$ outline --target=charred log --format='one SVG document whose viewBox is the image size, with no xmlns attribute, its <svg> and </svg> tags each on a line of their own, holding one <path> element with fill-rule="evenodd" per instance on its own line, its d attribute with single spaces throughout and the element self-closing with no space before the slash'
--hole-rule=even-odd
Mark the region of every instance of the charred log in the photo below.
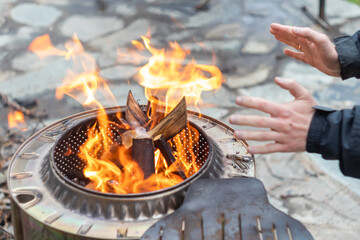
<svg viewBox="0 0 360 240">
<path fill-rule="evenodd" d="M 180 166 L 177 165 L 176 160 L 172 152 L 171 148 L 164 137 L 162 135 L 158 135 L 158 136 L 154 138 L 154 143 L 156 148 L 158 148 L 165 159 L 168 166 L 175 164 L 175 168 L 176 168 L 180 176 L 184 179 L 186 179 L 186 176 L 180 167 Z"/>
<path fill-rule="evenodd" d="M 133 160 L 137 162 L 142 169 L 144 174 L 144 179 L 148 178 L 150 175 L 155 173 L 154 154 L 155 149 L 153 139 L 149 138 L 135 138 L 133 139 L 132 152 L 132 156 Z"/>
</svg>

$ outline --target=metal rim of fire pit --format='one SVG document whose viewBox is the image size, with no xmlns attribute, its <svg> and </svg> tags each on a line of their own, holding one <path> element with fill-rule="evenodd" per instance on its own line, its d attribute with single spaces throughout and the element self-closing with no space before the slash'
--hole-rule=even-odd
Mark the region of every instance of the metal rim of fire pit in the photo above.
<svg viewBox="0 0 360 240">
<path fill-rule="evenodd" d="M 99 204 L 106 204 L 105 200 L 110 202 L 112 212 L 117 209 L 117 203 L 118 197 L 99 194 L 93 194 L 72 186 L 57 174 L 51 174 L 52 168 L 50 162 L 50 153 L 56 142 L 64 133 L 84 120 L 95 116 L 98 111 L 92 110 L 70 116 L 60 120 L 39 131 L 22 144 L 14 155 L 9 167 L 8 182 L 9 193 L 12 203 L 13 220 L 15 236 L 27 236 L 31 237 L 32 233 L 35 238 L 40 234 L 47 239 L 51 236 L 62 236 L 62 238 L 101 239 L 137 239 L 153 224 L 160 218 L 174 211 L 180 205 L 185 193 L 185 187 L 178 195 L 166 196 L 167 192 L 159 193 L 165 198 L 159 201 L 154 194 L 140 198 L 146 203 L 152 201 L 161 207 L 164 212 L 155 214 L 152 218 L 121 218 L 110 215 L 108 219 L 98 213 Z M 222 171 L 209 171 L 201 176 L 212 178 L 228 178 L 246 176 L 254 177 L 255 173 L 254 157 L 246 150 L 247 143 L 242 140 L 235 139 L 233 135 L 234 130 L 225 124 L 208 116 L 187 110 L 188 119 L 202 129 L 215 147 L 217 160 L 223 165 Z M 123 111 L 124 107 L 111 107 L 106 109 L 107 112 Z M 121 199 L 130 203 L 132 211 L 136 211 L 138 205 L 131 205 L 132 198 Z M 164 207 L 165 200 L 170 203 L 169 207 Z M 84 208 L 74 212 L 73 207 Z M 215 160 L 210 166 L 217 168 Z M 167 193 L 172 194 L 176 189 L 171 189 Z M 87 198 L 89 194 L 97 198 Z M 41 228 L 41 232 L 32 230 Z M 186 182 L 187 187 L 192 182 Z M 75 201 L 78 197 L 81 201 Z M 57 178 L 56 182 L 51 180 Z"/>
<path fill-rule="evenodd" d="M 84 191 L 87 191 L 94 194 L 98 194 L 127 199 L 141 198 L 147 196 L 155 195 L 175 189 L 190 182 L 202 176 L 200 175 L 205 172 L 209 164 L 209 157 L 212 150 L 212 145 L 210 144 L 210 140 L 203 130 L 195 124 L 189 121 L 190 126 L 197 130 L 200 136 L 199 137 L 200 141 L 205 141 L 204 143 L 208 149 L 207 150 L 205 159 L 201 162 L 201 166 L 198 171 L 193 174 L 189 177 L 185 179 L 181 182 L 175 185 L 165 188 L 153 191 L 145 192 L 141 193 L 121 194 L 112 193 L 106 192 L 102 192 L 86 188 L 75 182 L 70 179 L 69 178 L 64 171 L 60 169 L 60 164 L 63 163 L 56 153 L 58 151 L 57 149 L 62 142 L 67 141 L 74 135 L 72 133 L 76 132 L 77 135 L 78 130 L 89 122 L 96 121 L 95 117 L 94 118 L 87 119 L 73 127 L 63 134 L 63 136 L 56 141 L 54 147 L 51 152 L 51 165 L 55 170 L 56 174 L 57 174 L 69 184 Z M 79 144 L 75 142 L 76 143 L 71 143 L 78 146 Z M 140 106 L 144 109 L 147 106 Z M 66 161 L 73 160 L 74 159 L 70 159 Z"/>
</svg>

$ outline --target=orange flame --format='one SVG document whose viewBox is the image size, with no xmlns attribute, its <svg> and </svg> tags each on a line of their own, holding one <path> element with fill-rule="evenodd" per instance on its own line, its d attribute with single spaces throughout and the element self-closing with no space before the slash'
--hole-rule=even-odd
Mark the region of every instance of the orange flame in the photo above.
<svg viewBox="0 0 360 240">
<path fill-rule="evenodd" d="M 141 85 L 145 87 L 145 94 L 148 99 L 155 95 L 167 108 L 166 110 L 167 114 L 181 99 L 184 95 L 186 98 L 187 104 L 196 107 L 201 104 L 201 100 L 200 96 L 203 91 L 212 91 L 220 88 L 223 81 L 221 72 L 216 66 L 199 64 L 198 65 L 193 58 L 189 63 L 184 65 L 186 58 L 190 53 L 190 51 L 182 49 L 177 42 L 170 42 L 170 49 L 157 49 L 151 46 L 148 38 L 142 36 L 144 46 L 152 55 L 148 63 L 141 68 L 138 75 L 138 80 Z M 140 42 L 136 42 L 137 47 Z"/>
<path fill-rule="evenodd" d="M 79 153 L 69 150 L 64 153 L 65 158 L 74 153 L 86 163 L 82 174 L 92 182 L 86 187 L 95 190 L 120 194 L 136 193 L 156 190 L 172 186 L 181 182 L 183 178 L 179 176 L 179 170 L 188 178 L 200 169 L 196 164 L 196 155 L 193 150 L 199 142 L 199 132 L 190 126 L 168 141 L 176 161 L 170 164 L 157 148 L 154 154 L 155 173 L 145 179 L 142 169 L 132 158 L 132 148 L 118 143 L 113 134 L 122 132 L 121 138 L 122 142 L 132 141 L 132 137 L 136 136 L 138 129 L 132 129 L 122 118 L 121 112 L 116 113 L 116 119 L 110 120 L 101 104 L 96 98 L 97 93 L 101 93 L 112 105 L 117 105 L 115 100 L 105 80 L 98 75 L 98 68 L 93 57 L 86 54 L 78 38 L 74 35 L 73 39 L 65 44 L 65 50 L 59 50 L 53 46 L 48 35 L 37 37 L 30 45 L 29 50 L 33 51 L 42 58 L 52 55 L 62 56 L 73 61 L 74 69 L 68 71 L 62 85 L 56 91 L 56 98 L 60 100 L 65 94 L 74 98 L 87 107 L 99 109 L 96 123 L 88 129 L 86 142 L 79 147 Z M 222 82 L 222 76 L 220 71 L 217 67 L 198 64 L 193 60 L 185 66 L 183 62 L 190 51 L 183 50 L 176 42 L 170 44 L 170 51 L 156 49 L 150 46 L 150 39 L 142 37 L 144 43 L 133 41 L 133 45 L 139 50 L 148 49 L 152 55 L 148 63 L 139 70 L 139 83 L 145 87 L 146 95 L 154 108 L 165 106 L 167 113 L 178 103 L 184 95 L 190 103 L 196 106 L 200 100 L 201 91 L 209 91 L 219 88 Z M 142 61 L 145 57 L 137 55 L 129 60 Z M 124 136 L 131 137 L 126 140 Z"/>
<path fill-rule="evenodd" d="M 27 129 L 24 117 L 24 114 L 20 111 L 13 111 L 8 114 L 8 124 L 9 128 L 17 128 L 23 131 L 26 131 Z"/>
</svg>

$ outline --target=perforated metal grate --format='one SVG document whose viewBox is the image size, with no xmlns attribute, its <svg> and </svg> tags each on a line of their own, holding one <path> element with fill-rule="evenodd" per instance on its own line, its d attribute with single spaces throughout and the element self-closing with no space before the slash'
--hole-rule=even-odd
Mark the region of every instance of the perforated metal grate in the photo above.
<svg viewBox="0 0 360 240">
<path fill-rule="evenodd" d="M 86 166 L 86 162 L 78 156 L 80 150 L 80 146 L 84 144 L 88 138 L 88 130 L 96 124 L 96 131 L 101 131 L 96 119 L 90 119 L 72 128 L 61 137 L 55 145 L 53 158 L 55 166 L 55 168 L 60 174 L 63 177 L 82 187 L 86 186 L 91 181 L 84 176 L 83 171 Z M 198 127 L 190 122 L 187 128 L 183 129 L 179 134 L 174 137 L 169 141 L 175 158 L 179 155 L 186 157 L 186 162 L 189 164 L 195 161 L 195 166 L 192 166 L 189 172 L 191 177 L 194 174 L 204 165 L 208 158 L 209 152 L 209 144 L 205 138 L 198 129 Z M 126 130 L 119 127 L 120 123 L 115 114 L 109 114 L 108 117 L 112 124 L 109 124 L 109 128 L 104 131 L 114 143 L 118 141 Z M 186 148 L 177 149 L 175 141 L 179 147 L 179 144 L 182 145 Z M 99 151 L 97 158 L 102 155 L 103 151 Z M 101 143 L 101 148 L 105 150 L 103 143 Z M 188 151 L 185 149 L 192 149 L 192 151 Z"/>
</svg>

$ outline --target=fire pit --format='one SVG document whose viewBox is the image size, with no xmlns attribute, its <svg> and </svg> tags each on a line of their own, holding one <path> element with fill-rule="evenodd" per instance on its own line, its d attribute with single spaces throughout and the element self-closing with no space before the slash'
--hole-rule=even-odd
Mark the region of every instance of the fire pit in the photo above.
<svg viewBox="0 0 360 240">
<path fill-rule="evenodd" d="M 134 46 L 140 49 L 147 49 L 153 54 L 148 63 L 139 69 L 138 80 L 144 88 L 149 103 L 145 106 L 139 105 L 130 91 L 125 106 L 104 108 L 94 95 L 99 90 L 105 98 L 114 102 L 111 106 L 118 106 L 105 80 L 100 77 L 94 59 L 86 54 L 76 35 L 71 42 L 65 44 L 67 51 L 56 49 L 52 46 L 49 36 L 45 35 L 35 39 L 29 48 L 40 56 L 54 54 L 80 60 L 80 68 L 91 67 L 69 72 L 63 85 L 56 90 L 56 97 L 61 98 L 66 94 L 80 101 L 84 106 L 96 109 L 65 118 L 41 130 L 25 142 L 15 154 L 9 167 L 8 186 L 12 203 L 12 217 L 15 236 L 17 240 L 48 239 L 175 239 L 232 239 L 236 236 L 241 239 L 297 239 L 313 239 L 302 225 L 269 205 L 264 187 L 255 178 L 234 178 L 239 177 L 253 177 L 255 169 L 253 156 L 247 151 L 246 142 L 235 138 L 231 128 L 215 119 L 187 109 L 187 104 L 197 108 L 202 91 L 211 91 L 219 88 L 223 80 L 220 70 L 216 66 L 199 64 L 192 60 L 186 64 L 182 63 L 187 53 L 175 42 L 170 44 L 170 51 L 151 47 L 149 38 L 142 37 L 144 43 L 133 41 Z"/>
<path fill-rule="evenodd" d="M 9 168 L 9 188 L 12 199 L 14 231 L 17 239 L 52 239 L 138 239 L 153 224 L 163 217 L 175 211 L 181 205 L 187 189 L 196 180 L 202 178 L 230 178 L 236 176 L 254 176 L 254 159 L 246 149 L 246 142 L 241 141 L 234 138 L 232 129 L 220 122 L 207 116 L 187 110 L 187 118 L 190 123 L 190 128 L 199 133 L 199 142 L 194 146 L 197 153 L 195 160 L 199 170 L 189 175 L 181 182 L 172 186 L 153 191 L 148 191 L 136 193 L 120 194 L 109 191 L 101 192 L 87 187 L 90 181 L 84 176 L 83 171 L 86 164 L 70 152 L 78 152 L 81 145 L 86 141 L 87 137 L 84 130 L 96 120 L 99 113 L 98 109 L 74 115 L 59 121 L 40 131 L 23 144 L 14 156 L 13 160 Z M 116 114 L 126 112 L 125 107 L 112 107 L 104 110 L 109 118 L 114 118 Z M 113 138 L 115 142 L 118 136 L 114 134 Z M 144 105 L 141 110 L 146 110 Z"/>
</svg>

